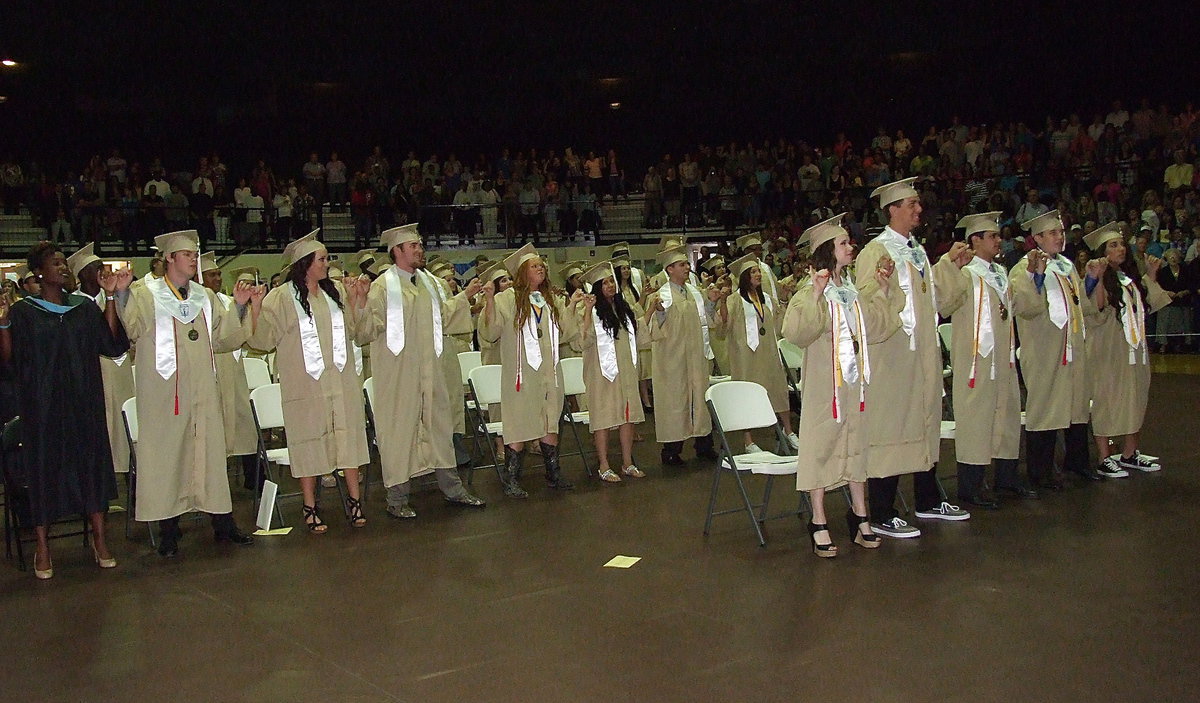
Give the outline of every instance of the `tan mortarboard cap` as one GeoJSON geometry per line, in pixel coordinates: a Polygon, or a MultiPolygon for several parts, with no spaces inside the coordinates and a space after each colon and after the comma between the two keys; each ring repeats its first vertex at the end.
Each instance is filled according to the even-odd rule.
{"type": "Polygon", "coordinates": [[[258,278],[259,268],[250,266],[252,267],[241,267],[230,270],[230,274],[233,278],[235,282],[245,281],[251,283],[255,283],[258,278]]]}
{"type": "Polygon", "coordinates": [[[18,283],[24,282],[25,280],[34,275],[24,263],[16,267],[15,272],[18,277],[18,283]]]}
{"type": "Polygon", "coordinates": [[[154,241],[158,251],[163,257],[177,251],[192,251],[199,252],[199,235],[195,229],[171,232],[156,236],[154,241]]]}
{"type": "Polygon", "coordinates": [[[210,252],[201,253],[199,261],[199,273],[202,274],[210,270],[219,270],[220,268],[217,262],[215,252],[210,252]]]}
{"type": "Polygon", "coordinates": [[[581,261],[570,261],[565,263],[560,273],[564,281],[568,280],[573,276],[584,272],[585,266],[581,261]]]}
{"type": "Polygon", "coordinates": [[[295,263],[301,259],[320,250],[325,249],[325,246],[316,238],[321,229],[314,229],[310,233],[291,242],[284,249],[282,255],[286,264],[290,265],[295,263]]]}
{"type": "Polygon", "coordinates": [[[72,274],[77,278],[80,271],[87,266],[95,262],[102,260],[94,254],[94,243],[89,243],[79,249],[67,258],[67,264],[72,274]]]}
{"type": "Polygon", "coordinates": [[[630,244],[626,241],[625,241],[612,244],[609,249],[610,253],[610,258],[618,258],[622,253],[627,257],[630,251],[630,244]]]}
{"type": "Polygon", "coordinates": [[[453,264],[447,261],[443,260],[428,269],[437,276],[444,278],[447,273],[452,274],[456,279],[458,276],[457,270],[453,264]]]}
{"type": "Polygon", "coordinates": [[[671,247],[685,245],[687,240],[687,236],[683,234],[675,234],[671,235],[664,235],[660,240],[658,249],[661,251],[671,247]]]}
{"type": "Polygon", "coordinates": [[[393,247],[406,242],[420,242],[421,238],[418,229],[418,223],[411,223],[402,226],[391,228],[382,232],[380,238],[381,244],[386,252],[390,252],[393,247]]]}
{"type": "Polygon", "coordinates": [[[732,275],[733,281],[739,281],[743,273],[748,270],[758,266],[758,259],[750,253],[733,261],[728,267],[732,275]]]}
{"type": "Polygon", "coordinates": [[[956,225],[956,229],[961,228],[965,229],[964,237],[969,237],[973,234],[984,232],[1000,232],[999,219],[1002,213],[998,210],[989,212],[967,215],[961,218],[956,225]]]}
{"type": "Polygon", "coordinates": [[[845,213],[840,213],[805,230],[797,241],[798,246],[808,245],[810,253],[822,244],[833,239],[842,234],[849,234],[842,224],[845,213]]]}
{"type": "Polygon", "coordinates": [[[583,279],[586,284],[593,285],[609,277],[613,277],[616,281],[616,275],[613,267],[611,261],[602,261],[583,272],[583,279]]]}
{"type": "Polygon", "coordinates": [[[1055,209],[1033,218],[1022,224],[1021,227],[1026,230],[1035,235],[1054,229],[1063,229],[1063,224],[1058,210],[1055,209]]]}
{"type": "Polygon", "coordinates": [[[657,261],[664,270],[672,264],[682,261],[688,261],[686,247],[682,245],[665,249],[659,252],[656,257],[657,261]]]}
{"type": "Polygon", "coordinates": [[[344,267],[343,262],[337,260],[328,262],[327,276],[330,278],[340,278],[346,275],[346,271],[344,267]]]}
{"type": "Polygon", "coordinates": [[[719,265],[723,265],[725,262],[725,257],[718,255],[711,257],[700,264],[700,268],[705,271],[711,273],[714,268],[719,265]]]}
{"type": "Polygon", "coordinates": [[[734,241],[739,251],[745,251],[748,247],[756,245],[761,246],[762,242],[761,236],[761,232],[753,232],[739,237],[734,241]]]}
{"type": "Polygon", "coordinates": [[[1123,222],[1115,221],[1098,228],[1084,237],[1084,241],[1088,248],[1097,253],[1101,252],[1108,241],[1115,239],[1123,239],[1123,222]]]}
{"type": "Polygon", "coordinates": [[[392,266],[392,261],[380,259],[368,268],[369,272],[378,276],[383,274],[388,268],[392,266]]]}
{"type": "Polygon", "coordinates": [[[503,262],[506,269],[511,276],[515,278],[520,267],[525,262],[531,260],[541,261],[541,256],[532,244],[525,244],[524,246],[504,258],[503,262]]]}
{"type": "Polygon", "coordinates": [[[493,282],[500,277],[509,274],[503,261],[496,260],[487,263],[478,269],[477,275],[483,283],[493,282]]]}
{"type": "Polygon", "coordinates": [[[870,197],[878,197],[880,208],[885,207],[890,204],[898,202],[910,197],[919,197],[919,194],[912,185],[919,177],[910,177],[881,186],[873,190],[870,197]]]}
{"type": "Polygon", "coordinates": [[[361,266],[361,263],[369,259],[373,264],[380,253],[375,249],[361,249],[352,256],[353,266],[357,268],[361,266]]]}
{"type": "Polygon", "coordinates": [[[472,266],[462,273],[461,276],[462,280],[469,281],[478,276],[479,271],[479,267],[475,266],[472,266]]]}

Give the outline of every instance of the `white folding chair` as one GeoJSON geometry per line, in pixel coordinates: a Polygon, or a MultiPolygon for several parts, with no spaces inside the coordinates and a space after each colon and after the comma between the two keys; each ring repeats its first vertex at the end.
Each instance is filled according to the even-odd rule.
{"type": "Polygon", "coordinates": [[[801,376],[804,359],[804,351],[792,342],[786,339],[779,339],[778,346],[787,376],[789,393],[793,396],[795,407],[799,410],[801,406],[802,381],[801,376]]]}
{"type": "MultiPolygon", "coordinates": [[[[492,459],[491,466],[496,472],[503,483],[501,469],[492,436],[503,437],[503,421],[484,422],[482,409],[492,404],[501,403],[501,389],[502,367],[498,365],[482,365],[468,371],[468,382],[472,398],[477,402],[477,410],[475,414],[475,430],[482,439],[482,443],[487,447],[492,459]]],[[[477,468],[488,468],[485,466],[477,467],[472,463],[471,473],[477,468]]]]}
{"type": "MultiPolygon", "coordinates": [[[[253,389],[250,393],[250,401],[258,438],[258,447],[256,467],[255,486],[262,485],[263,477],[275,481],[270,465],[290,466],[290,455],[285,443],[283,447],[267,449],[264,434],[267,430],[282,430],[284,426],[280,384],[270,383],[253,389]]],[[[279,517],[281,526],[286,526],[278,501],[281,496],[276,494],[274,514],[279,517]]],[[[257,514],[262,493],[257,493],[254,500],[255,514],[257,514]]]]}
{"type": "Polygon", "coordinates": [[[278,372],[276,362],[276,351],[272,351],[265,354],[262,358],[267,364],[270,376],[273,381],[278,381],[278,372]]]}
{"type": "MultiPolygon", "coordinates": [[[[578,447],[578,454],[583,462],[586,473],[589,477],[593,475],[593,470],[587,458],[587,451],[578,431],[578,424],[590,425],[590,415],[589,411],[572,412],[569,403],[571,397],[583,396],[586,391],[586,387],[583,377],[583,357],[568,357],[560,359],[559,364],[563,377],[564,391],[564,403],[561,420],[569,425],[578,447]]],[[[564,455],[560,451],[560,457],[564,455]]]]}
{"type": "MultiPolygon", "coordinates": [[[[132,538],[132,521],[135,520],[137,463],[136,458],[136,446],[139,435],[139,426],[136,402],[136,395],[123,402],[121,409],[122,418],[129,448],[129,467],[126,476],[126,484],[128,508],[125,517],[125,532],[126,538],[132,538]]],[[[155,539],[152,527],[147,523],[151,544],[155,546],[155,539]]]]}
{"type": "Polygon", "coordinates": [[[767,513],[770,496],[775,476],[795,475],[797,471],[797,458],[763,451],[737,455],[733,453],[727,433],[770,427],[775,429],[778,441],[786,441],[765,389],[761,385],[746,381],[728,381],[711,386],[706,392],[705,398],[719,442],[718,459],[715,466],[704,531],[705,535],[709,534],[714,516],[745,511],[750,519],[761,546],[767,544],[761,526],[767,519],[797,515],[803,512],[805,494],[801,493],[801,507],[794,512],[768,517],[767,513]],[[726,472],[733,474],[743,505],[741,507],[717,511],[716,506],[721,475],[726,472]],[[761,502],[756,505],[752,503],[742,478],[743,472],[768,476],[761,502]]]}
{"type": "Polygon", "coordinates": [[[259,387],[272,383],[271,374],[266,361],[260,358],[243,356],[243,366],[249,390],[253,390],[259,387]]]}
{"type": "Polygon", "coordinates": [[[469,419],[467,423],[471,433],[472,442],[477,455],[482,458],[483,450],[480,444],[480,436],[477,430],[478,419],[472,419],[472,414],[481,412],[477,402],[470,392],[469,387],[469,375],[470,371],[482,365],[482,356],[480,351],[459,352],[457,356],[459,366],[462,385],[468,389],[463,398],[465,418],[469,419]]]}
{"type": "MultiPolygon", "coordinates": [[[[952,323],[944,323],[937,326],[937,331],[944,351],[948,358],[952,359],[952,323]]],[[[952,373],[952,366],[948,362],[943,369],[943,378],[949,377],[952,373]]]]}
{"type": "Polygon", "coordinates": [[[727,382],[731,380],[731,376],[727,375],[709,375],[709,385],[710,387],[717,384],[727,382]]]}

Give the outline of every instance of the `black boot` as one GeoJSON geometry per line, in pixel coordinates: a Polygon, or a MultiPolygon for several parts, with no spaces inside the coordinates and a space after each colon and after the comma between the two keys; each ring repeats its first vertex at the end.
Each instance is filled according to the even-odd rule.
{"type": "Polygon", "coordinates": [[[547,485],[552,488],[558,490],[572,490],[574,485],[561,476],[561,468],[559,462],[559,451],[557,446],[539,442],[543,458],[547,485]]]}
{"type": "Polygon", "coordinates": [[[697,458],[715,461],[719,457],[714,449],[714,443],[712,434],[700,436],[695,438],[694,442],[694,446],[697,458]]]}
{"type": "Polygon", "coordinates": [[[243,485],[246,490],[251,490],[257,495],[261,493],[262,487],[266,477],[260,473],[258,467],[257,455],[252,454],[239,457],[243,476],[243,485]]]}
{"type": "Polygon", "coordinates": [[[214,533],[214,538],[217,542],[230,543],[245,546],[253,544],[254,540],[253,536],[242,532],[237,528],[231,513],[212,515],[212,525],[214,533]]]}
{"type": "Polygon", "coordinates": [[[181,533],[179,526],[179,517],[174,517],[159,521],[159,542],[157,550],[159,555],[165,558],[172,558],[178,555],[178,543],[181,533]]]}
{"type": "Polygon", "coordinates": [[[662,444],[661,453],[661,461],[664,466],[681,466],[684,462],[680,455],[682,451],[683,442],[666,442],[662,444]]]}
{"type": "Polygon", "coordinates": [[[528,494],[518,483],[527,449],[523,448],[519,451],[506,447],[506,464],[502,472],[502,481],[506,495],[517,498],[527,498],[528,494]]]}
{"type": "Polygon", "coordinates": [[[957,467],[958,480],[957,484],[959,501],[971,506],[986,509],[997,509],[998,505],[993,497],[984,490],[984,485],[986,466],[958,462],[957,467]]]}

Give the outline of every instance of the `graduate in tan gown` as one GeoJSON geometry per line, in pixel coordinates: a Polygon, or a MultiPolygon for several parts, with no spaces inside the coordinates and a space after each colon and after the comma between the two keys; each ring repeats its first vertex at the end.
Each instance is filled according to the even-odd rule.
{"type": "Polygon", "coordinates": [[[1017,470],[1021,437],[1019,384],[1016,371],[1014,303],[1006,269],[996,261],[1000,253],[999,211],[964,216],[958,223],[972,252],[972,260],[958,272],[936,267],[939,314],[950,318],[953,330],[950,354],[953,371],[952,398],[956,426],[954,441],[958,475],[957,500],[970,506],[988,509],[998,508],[996,497],[985,490],[984,481],[988,464],[995,464],[995,489],[1035,498],[1037,494],[1019,481],[1017,470]]]}
{"type": "MultiPolygon", "coordinates": [[[[470,351],[473,325],[468,306],[466,314],[449,317],[443,330],[443,348],[450,350],[439,357],[441,370],[444,377],[451,406],[453,432],[452,439],[458,464],[468,464],[471,456],[463,443],[466,431],[464,398],[465,394],[458,354],[470,351]]],[[[460,287],[455,277],[456,269],[446,260],[435,257],[424,269],[429,281],[437,285],[432,289],[443,303],[448,302],[460,292],[460,287]]]]}
{"type": "MultiPolygon", "coordinates": [[[[364,277],[346,279],[350,296],[349,307],[357,342],[372,345],[375,386],[373,412],[381,464],[388,493],[388,514],[405,520],[417,517],[410,504],[411,478],[434,472],[446,501],[474,507],[483,507],[485,502],[467,492],[457,472],[454,447],[452,405],[463,403],[460,396],[451,397],[441,367],[443,358],[456,352],[446,342],[444,330],[470,316],[469,298],[481,288],[476,280],[464,291],[444,302],[437,290],[441,283],[423,269],[426,255],[415,223],[385,230],[380,239],[393,263],[372,283],[364,277]]],[[[455,386],[461,386],[456,375],[455,386]]]]}
{"type": "Polygon", "coordinates": [[[585,298],[579,325],[584,364],[584,377],[590,425],[596,447],[601,479],[606,482],[621,482],[621,476],[611,468],[608,458],[608,441],[610,430],[617,429],[621,448],[620,474],[637,478],[646,475],[632,462],[635,425],[645,420],[638,388],[638,335],[642,314],[640,307],[630,305],[619,292],[614,268],[611,262],[601,262],[583,274],[584,281],[590,285],[592,293],[585,298]]]}
{"type": "MultiPolygon", "coordinates": [[[[762,270],[757,259],[749,253],[730,264],[732,280],[736,282],[736,288],[721,287],[722,295],[715,314],[715,336],[726,341],[732,379],[757,383],[764,387],[791,449],[795,451],[799,445],[799,439],[791,424],[786,371],[783,366],[778,345],[778,340],[786,307],[764,290],[762,270]]],[[[762,451],[753,441],[750,432],[744,432],[747,453],[762,451]]]]}
{"type": "Polygon", "coordinates": [[[1100,463],[1098,472],[1108,477],[1125,477],[1130,469],[1145,472],[1159,471],[1162,465],[1139,452],[1141,431],[1147,406],[1151,376],[1145,317],[1170,304],[1171,299],[1156,281],[1163,260],[1146,256],[1146,271],[1140,282],[1119,222],[1113,222],[1097,229],[1084,237],[1085,243],[1097,258],[1088,263],[1085,285],[1086,293],[1093,303],[1086,316],[1088,373],[1092,382],[1091,423],[1100,463]],[[1122,452],[1114,454],[1110,440],[1122,439],[1122,452]]]}
{"type": "MultiPolygon", "coordinates": [[[[501,365],[500,347],[498,341],[492,341],[478,330],[485,301],[481,296],[477,296],[477,301],[473,307],[474,324],[476,325],[476,336],[481,356],[481,365],[501,365]]],[[[491,283],[497,293],[502,293],[512,287],[512,280],[502,260],[487,263],[478,273],[480,279],[484,284],[491,283]]],[[[486,407],[488,422],[502,421],[501,403],[493,403],[486,407]]],[[[496,446],[496,455],[500,461],[505,461],[505,450],[503,438],[498,436],[494,439],[496,446]]]]}
{"type": "Polygon", "coordinates": [[[1051,210],[1021,225],[1031,233],[1037,246],[1013,266],[1009,275],[1014,301],[1019,347],[1019,366],[1026,389],[1026,461],[1030,482],[1037,487],[1062,490],[1063,483],[1054,465],[1055,443],[1058,431],[1063,430],[1065,447],[1064,468],[1088,480],[1103,480],[1089,465],[1088,430],[1089,410],[1092,382],[1086,370],[1086,308],[1095,306],[1084,293],[1083,285],[1071,261],[1061,254],[1066,239],[1058,210],[1051,210]]]}
{"type": "MultiPolygon", "coordinates": [[[[732,284],[728,277],[725,257],[717,255],[706,260],[700,264],[701,272],[701,284],[706,291],[711,285],[720,288],[732,288],[732,284]]],[[[727,338],[712,335],[710,339],[710,345],[714,355],[714,375],[730,375],[730,362],[728,352],[728,342],[727,338]]]]}
{"type": "MultiPolygon", "coordinates": [[[[861,295],[870,299],[879,287],[874,275],[882,259],[888,258],[896,264],[893,282],[906,299],[899,316],[902,331],[873,346],[870,354],[877,369],[883,369],[870,384],[868,400],[877,411],[869,414],[868,488],[872,528],[876,533],[895,538],[920,537],[920,530],[904,521],[896,511],[895,500],[901,474],[913,474],[916,518],[958,521],[969,519],[969,513],[941,499],[935,474],[939,451],[943,385],[941,348],[937,330],[935,268],[921,245],[913,238],[922,212],[919,195],[913,188],[914,177],[879,187],[873,192],[889,224],[880,235],[864,246],[856,261],[855,279],[861,295]]],[[[956,242],[937,265],[956,273],[970,253],[963,242],[956,242]]]]}
{"type": "Polygon", "coordinates": [[[762,276],[762,289],[775,300],[779,300],[781,293],[778,280],[774,272],[762,259],[763,246],[761,232],[755,232],[736,238],[735,243],[741,256],[751,256],[759,268],[762,276]]]}
{"type": "MultiPolygon", "coordinates": [[[[129,470],[130,449],[122,415],[122,407],[125,401],[134,396],[133,365],[132,354],[127,352],[115,358],[100,356],[100,363],[104,392],[105,413],[114,468],[117,473],[125,473],[129,470]]],[[[78,282],[78,292],[93,299],[102,311],[106,310],[108,303],[100,282],[100,277],[104,269],[103,261],[94,254],[94,244],[88,243],[66,259],[68,266],[78,282]]]]}
{"type": "Polygon", "coordinates": [[[690,264],[684,245],[662,251],[657,258],[668,275],[668,281],[646,299],[645,327],[656,357],[673,361],[662,364],[653,378],[654,397],[659,400],[655,412],[656,439],[662,445],[661,460],[664,465],[675,466],[684,464],[681,456],[684,440],[694,438],[697,458],[715,460],[717,456],[713,448],[711,419],[704,398],[712,368],[713,353],[710,344],[710,326],[714,324],[713,314],[720,292],[714,287],[703,292],[688,282],[690,264]]]}
{"type": "MultiPolygon", "coordinates": [[[[216,355],[217,377],[224,422],[227,457],[240,456],[245,488],[257,491],[255,484],[258,439],[249,398],[249,390],[244,365],[245,350],[241,348],[216,355]]],[[[214,292],[219,303],[229,312],[234,306],[233,298],[222,292],[222,274],[213,252],[207,252],[201,255],[200,271],[204,285],[214,292]]],[[[250,285],[257,285],[256,270],[243,268],[233,272],[235,282],[244,282],[250,285]]]]}
{"type": "Polygon", "coordinates": [[[845,518],[854,543],[869,549],[879,547],[880,539],[871,529],[866,501],[868,437],[867,413],[888,410],[868,407],[866,389],[871,380],[871,345],[891,337],[899,328],[898,312],[904,296],[892,294],[890,280],[895,268],[890,259],[881,259],[875,271],[876,291],[869,299],[861,295],[845,269],[854,261],[854,246],[848,232],[841,226],[842,214],[806,229],[797,244],[807,244],[813,250],[811,280],[792,296],[783,323],[783,337],[805,350],[803,372],[804,381],[799,433],[802,448],[797,457],[797,490],[808,491],[813,515],[808,527],[814,553],[824,558],[838,555],[830,537],[824,503],[825,491],[848,483],[852,505],[845,518]]]}
{"type": "Polygon", "coordinates": [[[251,544],[254,538],[239,531],[234,522],[226,467],[224,426],[216,377],[215,355],[242,347],[248,333],[247,304],[261,299],[262,290],[240,283],[234,289],[235,309],[227,311],[213,293],[198,283],[199,237],[194,229],[160,235],[154,239],[167,267],[163,278],[147,277],[141,287],[117,294],[120,314],[139,362],[135,371],[140,432],[136,449],[137,471],[135,519],[160,522],[159,554],[167,558],[177,555],[180,535],[179,516],[193,510],[212,514],[213,533],[218,542],[251,544]]]}
{"type": "Polygon", "coordinates": [[[316,503],[316,478],[343,469],[348,497],[343,511],[352,527],[365,527],[360,497],[359,468],[370,461],[366,435],[361,370],[356,364],[352,350],[351,318],[344,311],[346,296],[343,285],[328,278],[328,253],[315,230],[285,246],[283,257],[289,266],[285,281],[251,308],[253,330],[248,344],[263,351],[275,350],[291,473],[301,483],[304,521],[311,534],[323,534],[327,529],[316,503]]]}
{"type": "Polygon", "coordinates": [[[503,423],[504,441],[507,446],[505,467],[502,473],[506,495],[522,498],[529,496],[519,483],[528,441],[538,441],[543,459],[547,484],[556,490],[569,490],[574,486],[562,476],[558,455],[558,432],[564,403],[563,380],[558,364],[559,345],[563,340],[574,342],[578,333],[574,308],[583,300],[583,291],[577,291],[566,310],[558,301],[548,277],[546,265],[532,245],[526,245],[504,259],[505,267],[514,281],[513,288],[497,294],[494,285],[484,285],[485,306],[480,315],[479,332],[501,350],[503,423]]]}

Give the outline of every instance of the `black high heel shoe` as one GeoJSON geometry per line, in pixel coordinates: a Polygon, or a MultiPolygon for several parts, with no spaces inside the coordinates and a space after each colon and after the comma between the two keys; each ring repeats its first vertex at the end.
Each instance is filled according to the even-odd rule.
{"type": "Polygon", "coordinates": [[[865,548],[871,549],[878,548],[881,543],[881,538],[876,534],[864,534],[861,530],[861,525],[865,524],[869,524],[869,516],[858,516],[852,510],[848,510],[846,516],[847,523],[849,531],[854,535],[853,541],[857,544],[865,548]]]}
{"type": "Polygon", "coordinates": [[[817,544],[815,536],[816,532],[827,530],[827,524],[815,524],[809,521],[808,528],[813,548],[813,553],[820,557],[827,558],[837,557],[838,547],[831,542],[823,544],[817,544]]]}
{"type": "Polygon", "coordinates": [[[349,524],[355,528],[361,528],[366,526],[366,520],[363,514],[361,500],[347,496],[346,503],[346,513],[349,524]]]}

